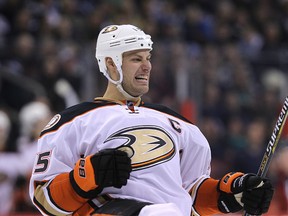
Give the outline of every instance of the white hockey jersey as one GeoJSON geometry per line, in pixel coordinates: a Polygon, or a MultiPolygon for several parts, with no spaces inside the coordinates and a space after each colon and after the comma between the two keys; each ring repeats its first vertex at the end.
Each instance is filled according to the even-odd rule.
{"type": "MultiPolygon", "coordinates": [[[[54,116],[42,132],[38,142],[38,151],[30,184],[30,198],[35,201],[35,182],[48,182],[60,173],[69,172],[74,168],[75,164],[80,157],[85,157],[107,148],[121,148],[127,151],[132,160],[132,171],[127,185],[119,189],[112,187],[105,188],[100,194],[108,194],[112,197],[119,198],[129,198],[154,203],[175,203],[184,214],[190,216],[194,197],[188,193],[198,179],[209,178],[210,172],[211,152],[207,140],[197,127],[178,114],[163,106],[141,102],[137,104],[111,101],[98,98],[93,102],[85,102],[67,109],[54,116]]],[[[43,186],[46,203],[50,203],[50,207],[63,214],[72,214],[56,207],[50,199],[50,195],[43,186]]],[[[37,200],[37,206],[41,211],[41,201],[37,200]]]]}

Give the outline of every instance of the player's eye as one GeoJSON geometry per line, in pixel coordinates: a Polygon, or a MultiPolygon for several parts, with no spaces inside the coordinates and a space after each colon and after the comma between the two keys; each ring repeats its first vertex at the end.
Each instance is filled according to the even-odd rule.
{"type": "Polygon", "coordinates": [[[140,62],[141,60],[141,58],[132,58],[132,61],[135,62],[140,62]]]}

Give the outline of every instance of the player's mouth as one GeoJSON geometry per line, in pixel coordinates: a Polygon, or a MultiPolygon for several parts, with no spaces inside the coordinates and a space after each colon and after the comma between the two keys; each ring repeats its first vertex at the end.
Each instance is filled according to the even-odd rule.
{"type": "Polygon", "coordinates": [[[146,75],[139,75],[135,77],[136,80],[140,82],[147,82],[148,80],[148,76],[146,75]]]}

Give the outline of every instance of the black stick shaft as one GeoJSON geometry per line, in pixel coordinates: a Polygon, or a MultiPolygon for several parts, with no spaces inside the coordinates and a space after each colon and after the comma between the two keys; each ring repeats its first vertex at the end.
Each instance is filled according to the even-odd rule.
{"type": "MultiPolygon", "coordinates": [[[[258,176],[265,177],[269,168],[271,160],[274,154],[276,148],[278,144],[283,129],[287,118],[288,112],[288,96],[287,96],[282,107],[281,111],[279,115],[275,126],[273,130],[272,134],[270,138],[264,154],[259,168],[257,174],[258,176]]],[[[244,212],[243,216],[251,216],[251,215],[245,212],[244,212]]]]}
{"type": "Polygon", "coordinates": [[[265,177],[267,172],[268,171],[271,160],[279,141],[282,131],[282,130],[284,127],[287,116],[288,110],[288,98],[287,96],[283,105],[277,121],[271,136],[265,152],[257,174],[258,176],[265,177]]]}

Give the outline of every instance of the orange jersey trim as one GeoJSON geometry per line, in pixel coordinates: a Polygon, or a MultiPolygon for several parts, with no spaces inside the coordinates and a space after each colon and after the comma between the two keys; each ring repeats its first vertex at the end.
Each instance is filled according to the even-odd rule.
{"type": "Polygon", "coordinates": [[[85,199],[79,196],[73,189],[69,179],[69,173],[62,173],[55,177],[53,181],[49,184],[48,188],[50,196],[50,198],[56,206],[65,211],[72,212],[73,212],[82,206],[88,199],[85,199]]]}
{"type": "Polygon", "coordinates": [[[211,178],[206,178],[198,188],[194,204],[194,207],[197,213],[201,215],[205,215],[206,216],[216,214],[222,214],[218,208],[217,202],[218,202],[219,193],[217,190],[217,185],[219,181],[211,178]]]}

